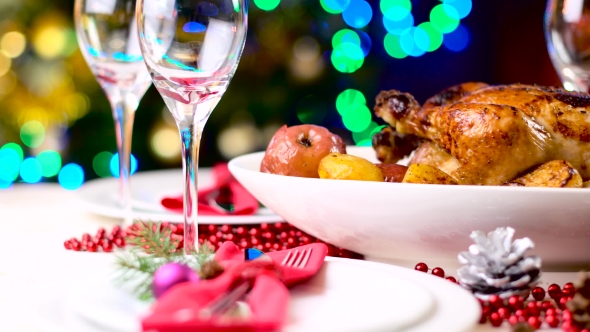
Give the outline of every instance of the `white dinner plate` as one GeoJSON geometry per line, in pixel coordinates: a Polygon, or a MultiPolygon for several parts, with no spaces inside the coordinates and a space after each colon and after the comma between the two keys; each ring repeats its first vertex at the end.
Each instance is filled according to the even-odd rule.
{"type": "MultiPolygon", "coordinates": [[[[131,191],[133,210],[133,218],[138,219],[156,221],[183,222],[183,215],[166,209],[160,204],[162,198],[169,196],[175,196],[182,193],[183,183],[182,169],[165,170],[140,172],[131,176],[131,191]]],[[[78,191],[78,196],[87,209],[93,213],[104,216],[116,218],[124,218],[124,212],[117,204],[118,178],[107,178],[87,181],[78,191]]],[[[255,215],[235,216],[199,216],[199,223],[208,224],[253,224],[283,222],[282,218],[266,208],[260,208],[255,215]]],[[[205,168],[200,168],[198,174],[199,187],[204,188],[212,185],[211,169],[205,168]]]]}
{"type": "MultiPolygon", "coordinates": [[[[441,278],[404,268],[371,262],[328,257],[322,271],[306,284],[298,286],[292,290],[288,321],[283,331],[320,331],[324,332],[335,331],[396,331],[419,332],[435,331],[460,332],[472,330],[479,318],[479,305],[473,296],[460,287],[441,278]]],[[[99,274],[89,278],[71,288],[66,294],[57,287],[47,288],[40,294],[42,299],[33,308],[33,317],[43,330],[67,332],[80,331],[137,331],[139,326],[136,316],[147,309],[148,304],[140,304],[132,296],[112,286],[113,284],[99,274]]]]}

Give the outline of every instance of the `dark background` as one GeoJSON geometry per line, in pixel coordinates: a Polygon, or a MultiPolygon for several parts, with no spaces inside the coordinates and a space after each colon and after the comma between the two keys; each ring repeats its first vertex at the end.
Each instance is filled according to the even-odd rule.
{"type": "MultiPolygon", "coordinates": [[[[335,99],[342,90],[352,88],[361,91],[367,98],[367,107],[372,108],[375,94],[384,89],[395,89],[410,92],[420,101],[449,86],[468,81],[481,81],[494,84],[524,83],[546,85],[560,85],[548,56],[543,31],[545,2],[537,0],[474,0],[472,12],[460,22],[472,33],[470,43],[464,51],[454,52],[442,47],[437,51],[415,58],[394,59],[385,52],[382,42],[386,32],[382,24],[378,1],[369,1],[373,10],[373,19],[364,30],[372,38],[372,47],[362,67],[352,74],[339,73],[330,62],[331,39],[335,32],[346,27],[341,15],[328,14],[322,9],[318,0],[291,1],[283,0],[277,9],[266,13],[250,2],[249,32],[244,54],[232,83],[207,124],[202,142],[200,165],[205,166],[228,159],[232,154],[223,153],[218,144],[221,132],[230,128],[241,128],[243,136],[233,135],[225,144],[240,144],[241,137],[254,137],[255,141],[242,148],[241,153],[264,149],[274,130],[281,124],[295,125],[301,123],[295,113],[304,98],[313,99],[315,107],[327,113],[318,123],[341,135],[349,144],[353,144],[351,133],[345,129],[335,107],[335,99]],[[295,79],[289,70],[293,42],[305,35],[315,37],[320,44],[325,66],[317,78],[304,81],[295,79]]],[[[38,75],[40,80],[47,79],[43,71],[44,64],[64,64],[76,90],[86,95],[90,103],[88,111],[81,117],[71,116],[69,121],[53,120],[48,126],[58,127],[57,148],[65,162],[76,162],[84,168],[87,181],[98,176],[92,169],[92,160],[101,151],[115,152],[114,128],[108,103],[77,49],[63,56],[45,59],[36,55],[34,48],[28,46],[24,54],[13,60],[12,69],[18,80],[10,92],[0,96],[0,145],[9,142],[20,143],[18,118],[24,112],[14,98],[30,95],[25,84],[21,84],[26,75],[38,75]],[[23,70],[34,61],[42,64],[37,72],[23,70]]],[[[7,31],[20,30],[30,42],[43,23],[57,18],[58,25],[69,31],[71,38],[73,1],[2,0],[0,6],[0,36],[7,31]]],[[[164,102],[152,86],[143,99],[136,115],[132,151],[139,161],[139,171],[181,166],[179,157],[168,159],[158,157],[152,150],[150,140],[157,126],[173,127],[165,118],[164,102]]],[[[412,1],[415,25],[428,19],[430,9],[441,1],[412,1]]],[[[46,103],[48,98],[61,98],[59,94],[32,98],[46,103]]],[[[40,150],[25,149],[25,154],[34,155],[40,150]]],[[[50,178],[43,181],[56,181],[50,178]]]]}

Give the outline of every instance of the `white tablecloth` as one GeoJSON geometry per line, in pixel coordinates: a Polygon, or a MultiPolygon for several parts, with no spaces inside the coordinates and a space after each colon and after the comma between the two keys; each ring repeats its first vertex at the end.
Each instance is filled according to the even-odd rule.
{"type": "MultiPolygon", "coordinates": [[[[119,223],[116,219],[102,217],[88,213],[76,202],[76,192],[63,189],[55,184],[37,184],[33,185],[17,185],[12,188],[0,191],[0,331],[41,331],[35,321],[35,316],[30,304],[38,300],[42,293],[35,290],[54,283],[58,280],[82,278],[89,273],[94,273],[91,255],[77,255],[64,249],[63,242],[72,237],[80,238],[83,233],[95,234],[99,227],[109,228],[119,223]]],[[[566,282],[575,280],[577,273],[543,273],[543,288],[554,282],[562,285],[566,282]]],[[[494,329],[489,326],[477,326],[474,331],[509,331],[508,327],[501,329],[494,329]]]]}

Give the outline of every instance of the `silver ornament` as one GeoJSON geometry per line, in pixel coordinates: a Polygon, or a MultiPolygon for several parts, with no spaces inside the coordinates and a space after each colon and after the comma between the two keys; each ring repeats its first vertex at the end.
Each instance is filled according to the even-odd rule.
{"type": "Polygon", "coordinates": [[[512,241],[515,232],[513,228],[507,227],[501,227],[486,235],[480,231],[473,231],[470,236],[475,243],[469,247],[469,251],[459,253],[458,258],[459,262],[465,265],[458,269],[458,281],[463,287],[472,291],[476,297],[486,301],[492,295],[497,295],[504,299],[514,295],[527,295],[540,279],[541,258],[534,256],[524,257],[525,252],[534,247],[534,243],[528,238],[519,239],[512,241]]]}

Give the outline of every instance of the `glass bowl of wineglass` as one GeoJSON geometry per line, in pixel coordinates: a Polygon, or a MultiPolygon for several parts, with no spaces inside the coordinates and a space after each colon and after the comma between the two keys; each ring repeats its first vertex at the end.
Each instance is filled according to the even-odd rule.
{"type": "Polygon", "coordinates": [[[140,44],[142,54],[155,86],[163,98],[178,126],[182,148],[184,180],[184,254],[191,254],[195,249],[195,242],[198,237],[196,224],[197,210],[197,180],[199,145],[205,123],[225,92],[237,68],[245,42],[247,29],[247,0],[138,0],[137,17],[140,44]]]}
{"type": "Polygon", "coordinates": [[[590,86],[590,0],[548,0],[545,15],[545,32],[547,45],[550,57],[555,68],[566,90],[584,92],[588,94],[590,86]]]}
{"type": "Polygon", "coordinates": [[[130,153],[134,115],[140,101],[151,83],[150,77],[142,58],[138,41],[138,36],[135,12],[136,0],[76,0],[74,14],[78,43],[84,57],[92,72],[104,91],[111,105],[115,125],[119,165],[119,203],[124,212],[124,224],[128,225],[132,223],[132,211],[129,180],[130,174],[130,153]]]}

